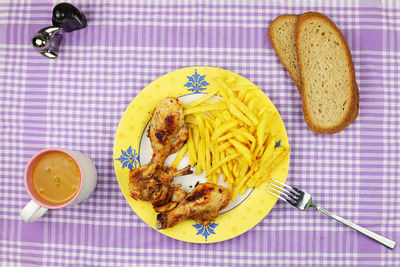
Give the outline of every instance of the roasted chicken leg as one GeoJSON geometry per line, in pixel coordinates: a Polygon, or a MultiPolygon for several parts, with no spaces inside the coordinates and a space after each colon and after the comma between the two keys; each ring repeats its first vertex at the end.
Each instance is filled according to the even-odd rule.
{"type": "Polygon", "coordinates": [[[170,184],[176,176],[189,174],[192,173],[189,166],[181,170],[177,170],[166,166],[161,166],[155,162],[138,168],[133,169],[130,173],[129,180],[129,187],[132,198],[147,201],[151,201],[155,210],[158,212],[169,210],[173,208],[186,197],[186,193],[183,189],[178,189],[182,186],[179,184],[170,184]]]}
{"type": "Polygon", "coordinates": [[[188,138],[188,128],[185,124],[183,109],[177,98],[167,97],[158,104],[155,109],[151,121],[148,135],[150,139],[153,150],[153,156],[150,162],[158,162],[162,165],[169,155],[179,151],[188,138]]]}
{"type": "Polygon", "coordinates": [[[228,191],[225,187],[206,182],[208,183],[200,184],[194,188],[192,192],[180,203],[174,209],[164,212],[158,214],[156,225],[158,229],[163,229],[174,226],[181,221],[189,218],[196,220],[199,224],[207,225],[217,218],[219,211],[223,209],[228,205],[230,198],[228,191]]]}
{"type": "Polygon", "coordinates": [[[173,226],[181,221],[190,218],[204,225],[211,223],[218,215],[220,210],[226,207],[230,201],[230,197],[227,189],[221,186],[210,183],[198,184],[188,196],[184,190],[180,189],[181,185],[172,183],[175,176],[192,173],[189,166],[180,170],[164,166],[164,161],[169,155],[178,151],[186,141],[188,137],[188,130],[184,120],[183,107],[176,98],[165,98],[155,107],[149,129],[148,136],[150,139],[153,150],[153,155],[149,163],[138,168],[131,170],[129,176],[129,187],[132,198],[152,202],[155,211],[159,212],[157,219],[157,228],[162,229],[173,226]]]}
{"type": "Polygon", "coordinates": [[[188,174],[192,173],[189,166],[181,170],[178,170],[164,166],[164,161],[169,155],[178,151],[186,141],[188,137],[188,129],[185,124],[182,106],[176,98],[164,98],[156,107],[153,112],[148,134],[153,150],[153,155],[151,161],[147,164],[135,169],[131,170],[129,176],[129,187],[132,198],[152,202],[154,209],[158,212],[164,212],[173,208],[186,197],[186,191],[179,189],[181,185],[171,184],[175,176],[188,174]]]}

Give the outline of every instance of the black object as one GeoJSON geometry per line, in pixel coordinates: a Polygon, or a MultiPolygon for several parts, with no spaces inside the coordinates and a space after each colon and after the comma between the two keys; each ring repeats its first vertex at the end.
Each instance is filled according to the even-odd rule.
{"type": "Polygon", "coordinates": [[[87,26],[87,22],[86,18],[76,7],[71,4],[67,3],[61,3],[56,5],[53,9],[53,13],[52,20],[53,26],[49,26],[42,29],[33,36],[32,40],[32,44],[38,52],[47,57],[52,59],[57,58],[59,50],[63,37],[64,32],[71,32],[77,30],[83,29],[87,26]]]}
{"type": "Polygon", "coordinates": [[[60,27],[66,32],[71,32],[77,30],[83,29],[87,26],[87,22],[86,18],[83,13],[80,12],[76,7],[69,3],[64,2],[56,5],[53,9],[53,13],[52,20],[53,26],[60,27]]]}

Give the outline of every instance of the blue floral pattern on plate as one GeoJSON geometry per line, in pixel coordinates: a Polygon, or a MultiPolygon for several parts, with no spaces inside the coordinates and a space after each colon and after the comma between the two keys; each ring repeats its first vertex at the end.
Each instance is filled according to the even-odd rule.
{"type": "Polygon", "coordinates": [[[275,148],[281,146],[281,140],[280,140],[276,142],[275,147],[275,148]]]}
{"type": "Polygon", "coordinates": [[[122,164],[122,168],[128,167],[131,170],[137,167],[139,163],[139,157],[135,148],[133,151],[131,146],[125,151],[121,149],[121,156],[117,159],[115,160],[119,160],[122,164]]]}
{"type": "Polygon", "coordinates": [[[188,80],[188,82],[183,86],[188,87],[188,90],[194,93],[199,93],[207,89],[206,87],[210,84],[205,80],[205,76],[207,75],[200,75],[197,73],[197,69],[195,69],[195,73],[191,76],[187,76],[188,80]]]}
{"type": "Polygon", "coordinates": [[[207,237],[211,235],[212,234],[217,234],[214,231],[214,229],[219,225],[214,222],[213,222],[206,226],[205,226],[201,224],[197,223],[193,225],[198,231],[196,235],[203,235],[205,237],[205,241],[207,241],[207,237]]]}

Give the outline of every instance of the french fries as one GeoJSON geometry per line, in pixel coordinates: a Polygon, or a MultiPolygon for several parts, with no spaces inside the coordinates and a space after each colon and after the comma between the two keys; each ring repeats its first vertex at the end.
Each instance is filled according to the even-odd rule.
{"type": "Polygon", "coordinates": [[[188,150],[188,143],[187,143],[185,144],[184,144],[171,165],[172,168],[177,168],[179,163],[187,152],[188,150]]]}
{"type": "Polygon", "coordinates": [[[260,101],[256,93],[257,88],[253,86],[236,85],[234,76],[224,79],[220,77],[213,80],[218,87],[199,99],[184,106],[185,121],[189,124],[189,137],[187,143],[178,154],[172,166],[177,166],[185,153],[188,153],[190,165],[196,165],[196,175],[206,170],[206,176],[209,181],[217,183],[218,175],[222,175],[232,199],[249,188],[263,184],[271,178],[271,173],[279,164],[282,160],[288,157],[291,148],[276,144],[281,138],[278,132],[274,132],[270,125],[277,113],[272,111],[266,106],[264,101],[260,101]]]}

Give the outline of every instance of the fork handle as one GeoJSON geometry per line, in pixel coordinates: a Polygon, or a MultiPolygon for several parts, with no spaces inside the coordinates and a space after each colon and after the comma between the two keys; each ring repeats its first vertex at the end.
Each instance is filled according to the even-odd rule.
{"type": "Polygon", "coordinates": [[[373,232],[350,221],[343,218],[335,214],[328,211],[323,208],[316,205],[313,205],[314,210],[315,209],[321,213],[334,219],[358,231],[382,244],[391,249],[392,249],[396,246],[396,242],[393,241],[373,232]]]}

